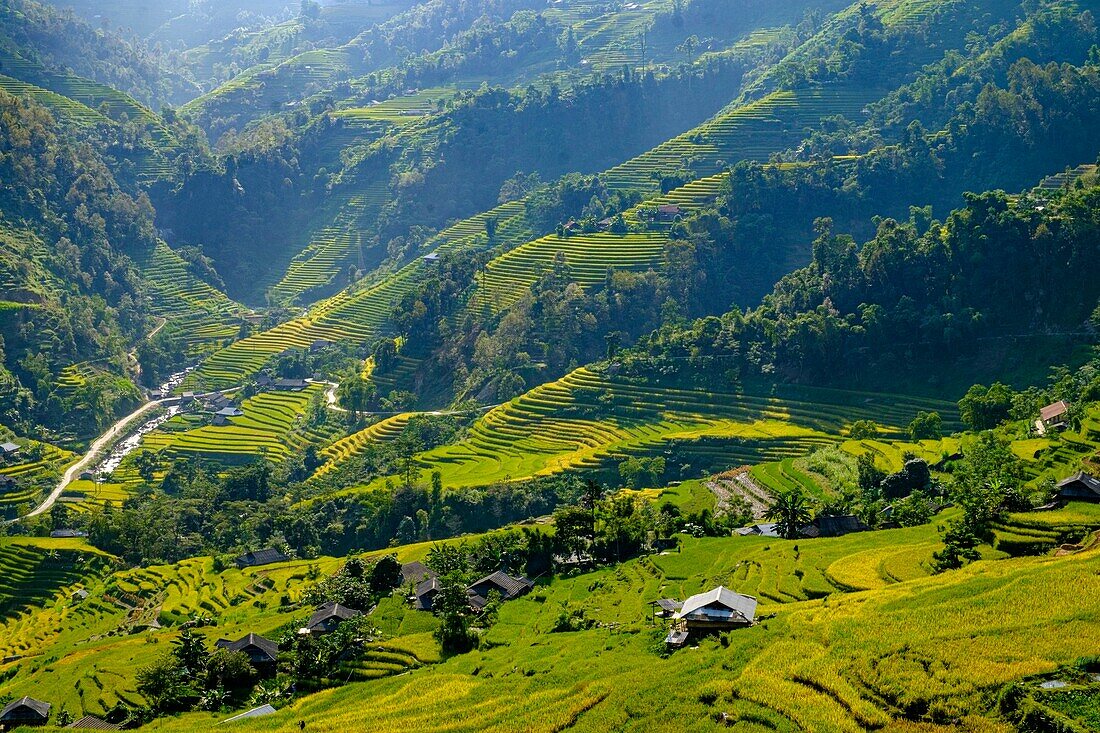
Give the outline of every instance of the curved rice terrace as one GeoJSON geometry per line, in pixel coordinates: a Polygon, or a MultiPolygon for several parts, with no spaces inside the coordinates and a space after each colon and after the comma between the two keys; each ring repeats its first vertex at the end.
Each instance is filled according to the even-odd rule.
{"type": "Polygon", "coordinates": [[[153,147],[136,149],[133,171],[141,182],[150,182],[171,175],[172,167],[166,157],[176,151],[178,143],[159,116],[127,95],[106,85],[66,72],[53,72],[10,51],[0,49],[0,88],[18,96],[29,96],[61,116],[82,126],[99,125],[113,126],[124,117],[128,120],[140,122],[149,136],[153,147]]]}
{"type": "Polygon", "coordinates": [[[422,453],[416,458],[424,476],[438,469],[446,486],[475,486],[571,470],[608,471],[626,456],[670,456],[670,462],[690,463],[693,471],[755,463],[803,455],[813,448],[838,442],[838,433],[857,419],[874,419],[883,424],[883,436],[900,436],[900,430],[921,410],[939,410],[949,424],[956,424],[953,404],[906,396],[780,386],[768,394],[711,392],[635,383],[582,368],[557,381],[542,385],[477,419],[463,440],[422,453]]]}
{"type": "MultiPolygon", "coordinates": [[[[347,289],[314,305],[307,316],[294,319],[271,329],[236,342],[212,355],[188,379],[186,384],[206,388],[222,388],[234,386],[259,370],[269,358],[289,348],[305,348],[316,340],[362,342],[390,332],[390,316],[394,304],[430,272],[431,264],[417,258],[391,275],[347,289]]],[[[444,229],[425,244],[420,253],[464,251],[469,248],[483,248],[490,245],[485,233],[485,220],[492,216],[499,221],[494,243],[523,241],[531,235],[526,223],[523,202],[510,202],[444,229]]]]}
{"type": "Polygon", "coordinates": [[[398,438],[414,413],[401,413],[381,420],[363,429],[336,441],[322,450],[319,454],[327,461],[312,475],[314,479],[322,477],[338,467],[345,461],[354,456],[368,446],[391,441],[398,438]]]}
{"type": "MultiPolygon", "coordinates": [[[[842,114],[855,119],[864,104],[879,95],[828,88],[776,93],[732,112],[719,115],[703,125],[600,175],[611,188],[652,190],[657,172],[683,168],[690,160],[697,175],[709,177],[686,187],[681,197],[700,196],[700,204],[712,197],[720,182],[717,175],[725,163],[745,158],[764,159],[799,140],[805,127],[814,126],[824,117],[842,114]]],[[[423,263],[413,262],[377,284],[353,291],[346,290],[316,305],[308,317],[292,320],[264,333],[249,337],[212,356],[190,379],[188,385],[209,388],[232,386],[258,370],[269,357],[293,346],[303,347],[317,339],[361,341],[387,333],[392,306],[424,272],[423,263]]],[[[518,254],[508,252],[490,265],[480,277],[487,283],[487,292],[477,294],[476,307],[502,308],[513,302],[564,247],[553,236],[534,241],[518,254]]],[[[487,247],[483,222],[491,215],[500,221],[494,245],[518,245],[531,235],[519,202],[511,202],[447,228],[425,245],[424,252],[453,250],[462,244],[487,247]]],[[[664,241],[660,235],[626,235],[626,241],[605,238],[617,235],[597,235],[598,245],[613,241],[624,246],[608,248],[607,260],[591,267],[586,261],[584,277],[592,281],[602,280],[610,266],[644,271],[661,263],[664,241]]],[[[588,250],[576,241],[570,249],[575,256],[588,250]]]]}
{"type": "MultiPolygon", "coordinates": [[[[55,480],[76,457],[73,453],[46,443],[36,443],[42,452],[41,458],[21,460],[17,459],[0,466],[0,475],[9,477],[17,481],[14,486],[0,489],[0,517],[4,516],[9,509],[15,509],[38,499],[49,483],[55,480]]],[[[23,452],[28,451],[29,446],[23,446],[23,452]]]]}
{"type": "Polygon", "coordinates": [[[232,340],[239,332],[241,319],[251,311],[231,300],[222,292],[191,273],[186,262],[162,241],[158,241],[156,248],[143,256],[136,256],[135,261],[141,269],[145,280],[152,288],[152,312],[167,320],[170,331],[185,343],[188,356],[194,356],[207,352],[210,348],[232,340]]]}
{"type": "Polygon", "coordinates": [[[161,453],[164,460],[198,456],[230,463],[248,460],[260,453],[278,462],[311,442],[324,442],[330,438],[334,429],[323,426],[314,429],[304,422],[310,400],[323,394],[324,386],[316,383],[299,392],[263,392],[243,401],[240,408],[245,415],[230,418],[227,425],[195,425],[207,418],[191,413],[184,413],[171,419],[160,429],[146,436],[143,444],[146,449],[161,453]]]}
{"type": "Polygon", "coordinates": [[[348,264],[362,264],[363,228],[360,222],[376,216],[388,199],[388,190],[384,183],[378,182],[347,198],[330,224],[313,234],[308,244],[295,255],[281,279],[268,292],[268,298],[272,303],[287,304],[309,299],[310,294],[329,286],[345,271],[348,264]]]}

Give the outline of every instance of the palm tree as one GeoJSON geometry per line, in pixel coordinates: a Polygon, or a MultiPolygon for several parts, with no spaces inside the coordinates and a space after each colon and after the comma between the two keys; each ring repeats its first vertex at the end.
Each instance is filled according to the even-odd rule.
{"type": "Polygon", "coordinates": [[[776,495],[773,503],[767,511],[766,518],[775,523],[777,533],[782,537],[789,539],[796,538],[800,528],[809,523],[813,517],[812,507],[809,500],[801,491],[793,490],[776,495]]]}

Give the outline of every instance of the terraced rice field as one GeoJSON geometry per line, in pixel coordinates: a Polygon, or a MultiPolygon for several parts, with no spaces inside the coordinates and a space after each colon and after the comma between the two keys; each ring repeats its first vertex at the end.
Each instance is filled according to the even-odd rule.
{"type": "Polygon", "coordinates": [[[12,94],[28,96],[43,104],[56,113],[81,125],[113,125],[122,118],[142,123],[152,142],[152,148],[138,148],[131,157],[135,173],[141,181],[153,181],[171,174],[171,167],[165,155],[173,152],[179,145],[162,120],[153,112],[130,97],[106,85],[66,72],[54,72],[7,50],[0,49],[0,64],[5,76],[0,76],[0,87],[12,94]]]}
{"type": "Polygon", "coordinates": [[[545,384],[479,418],[463,441],[426,452],[417,457],[424,475],[439,469],[447,486],[473,486],[570,470],[611,471],[628,456],[663,456],[672,467],[689,464],[693,473],[804,455],[812,448],[837,442],[836,434],[856,420],[872,418],[887,426],[885,432],[896,436],[919,410],[938,410],[950,425],[956,419],[953,404],[911,397],[802,388],[779,388],[773,393],[720,393],[633,383],[582,368],[555,382],[545,384]]]}
{"type": "Polygon", "coordinates": [[[42,443],[43,457],[36,460],[16,460],[0,467],[0,474],[14,478],[18,483],[14,489],[0,491],[0,517],[29,501],[34,501],[55,478],[59,478],[64,468],[76,458],[74,454],[49,444],[42,443]]]}
{"type": "Polygon", "coordinates": [[[564,256],[570,279],[587,286],[603,282],[609,270],[642,271],[660,268],[664,250],[669,238],[665,232],[646,232],[623,234],[602,233],[562,236],[550,235],[520,246],[491,261],[478,275],[478,292],[470,306],[476,311],[486,306],[494,313],[499,313],[519,300],[542,275],[551,272],[557,257],[564,256]]]}
{"type": "Polygon", "coordinates": [[[315,473],[313,478],[319,478],[334,470],[342,463],[363,450],[366,446],[393,440],[401,434],[413,413],[403,413],[382,420],[335,442],[320,452],[326,462],[315,473]]]}
{"type": "Polygon", "coordinates": [[[53,598],[61,589],[81,583],[86,576],[100,572],[106,567],[106,560],[103,554],[78,541],[23,538],[0,539],[0,619],[10,619],[16,617],[23,611],[53,598]]]}
{"type": "MultiPolygon", "coordinates": [[[[315,340],[362,342],[390,332],[389,320],[394,304],[430,272],[432,265],[417,259],[391,275],[344,291],[315,305],[307,316],[289,321],[269,330],[234,343],[211,356],[189,377],[188,386],[209,389],[235,386],[259,370],[269,358],[291,347],[305,348],[315,340]]],[[[523,241],[531,235],[525,221],[523,202],[509,202],[445,229],[426,243],[420,254],[463,251],[490,246],[484,234],[486,218],[493,216],[499,221],[495,243],[523,241]]]]}
{"type": "Polygon", "coordinates": [[[155,314],[168,320],[168,326],[186,345],[188,355],[202,354],[211,347],[232,339],[238,334],[242,318],[249,313],[248,309],[231,300],[223,293],[190,272],[187,263],[162,241],[150,252],[134,258],[146,280],[152,287],[151,298],[155,314]]]}
{"type": "Polygon", "coordinates": [[[345,108],[333,112],[333,116],[339,119],[354,121],[364,120],[387,123],[400,126],[408,124],[436,111],[437,104],[452,97],[457,90],[453,87],[435,87],[416,91],[416,93],[399,96],[365,106],[345,108]]]}
{"type": "Polygon", "coordinates": [[[61,119],[82,127],[103,125],[108,126],[112,124],[110,119],[92,109],[53,92],[0,73],[0,89],[14,96],[28,98],[44,106],[61,119]]]}
{"type": "Polygon", "coordinates": [[[857,122],[862,116],[861,110],[880,95],[875,90],[853,89],[838,85],[772,93],[758,100],[728,108],[700,126],[668,141],[600,175],[610,188],[650,190],[654,184],[654,175],[665,171],[690,170],[698,177],[713,176],[724,168],[741,160],[766,160],[774,153],[796,144],[809,128],[815,128],[823,118],[840,115],[857,122]]]}
{"type": "Polygon", "coordinates": [[[269,290],[268,297],[272,303],[289,304],[308,299],[311,293],[331,286],[344,271],[349,263],[356,263],[361,259],[362,233],[366,220],[377,215],[388,198],[388,192],[384,183],[377,183],[349,197],[330,225],[324,227],[313,235],[308,245],[295,256],[280,281],[269,290]]]}
{"type": "Polygon", "coordinates": [[[275,461],[284,459],[293,451],[302,449],[309,442],[324,442],[332,436],[327,432],[311,430],[304,422],[307,406],[313,395],[320,395],[325,388],[321,385],[312,385],[302,392],[262,392],[244,401],[241,406],[244,416],[229,419],[230,424],[222,426],[207,425],[189,429],[186,417],[173,418],[160,429],[148,435],[142,444],[145,448],[163,453],[165,458],[176,459],[196,456],[231,463],[250,460],[262,454],[275,461]]]}

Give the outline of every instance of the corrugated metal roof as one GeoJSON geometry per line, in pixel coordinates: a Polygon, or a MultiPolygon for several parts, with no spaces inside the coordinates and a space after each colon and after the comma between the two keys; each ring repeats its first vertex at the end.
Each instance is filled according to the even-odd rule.
{"type": "MultiPolygon", "coordinates": [[[[685,601],[681,610],[674,617],[678,619],[690,618],[702,609],[713,604],[718,604],[735,613],[749,623],[753,622],[758,601],[753,597],[737,593],[723,586],[718,586],[712,590],[692,596],[685,601]]],[[[723,612],[716,609],[707,609],[706,617],[720,616],[723,612]]]]}

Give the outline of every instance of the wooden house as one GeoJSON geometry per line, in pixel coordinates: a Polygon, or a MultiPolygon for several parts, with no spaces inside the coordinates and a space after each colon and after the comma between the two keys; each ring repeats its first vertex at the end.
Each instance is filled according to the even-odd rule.
{"type": "Polygon", "coordinates": [[[418,610],[433,611],[434,601],[440,590],[440,583],[438,577],[430,577],[417,584],[413,596],[413,607],[418,610]]]}
{"type": "Polygon", "coordinates": [[[1056,498],[1062,501],[1073,501],[1100,502],[1100,480],[1083,472],[1079,472],[1073,475],[1063,479],[1056,484],[1057,491],[1056,498]]]}
{"type": "Polygon", "coordinates": [[[488,597],[491,592],[496,590],[504,601],[512,600],[525,594],[533,588],[533,582],[521,576],[512,576],[502,571],[497,571],[471,584],[467,589],[470,606],[477,611],[482,610],[488,602],[488,597]]]}
{"type": "Polygon", "coordinates": [[[260,550],[250,551],[234,559],[234,563],[239,569],[243,569],[247,567],[254,567],[284,562],[290,559],[280,551],[274,548],[266,548],[260,550]]]}
{"type": "Polygon", "coordinates": [[[721,585],[709,591],[694,595],[684,601],[680,609],[673,614],[673,624],[665,642],[671,646],[681,646],[692,635],[701,635],[713,632],[750,626],[754,623],[757,601],[754,597],[736,593],[721,585]]]}
{"type": "Polygon", "coordinates": [[[11,730],[23,726],[42,726],[47,724],[51,707],[51,704],[28,697],[22,697],[7,704],[0,712],[0,729],[11,730]]]}
{"type": "Polygon", "coordinates": [[[252,666],[261,671],[274,671],[279,651],[279,644],[254,633],[250,633],[244,637],[235,641],[220,639],[214,644],[218,648],[222,648],[232,652],[241,652],[247,655],[252,666]]]}
{"type": "Polygon", "coordinates": [[[1036,430],[1039,434],[1044,434],[1050,430],[1059,430],[1066,429],[1069,411],[1069,405],[1064,401],[1058,401],[1040,409],[1040,415],[1035,424],[1036,430]]]}
{"type": "Polygon", "coordinates": [[[8,458],[13,457],[20,452],[20,446],[10,441],[6,442],[0,443],[0,457],[7,459],[8,458]]]}
{"type": "Polygon", "coordinates": [[[306,625],[298,633],[303,634],[321,635],[330,633],[345,621],[362,615],[361,611],[347,607],[335,602],[329,602],[319,607],[310,618],[306,625]]]}

